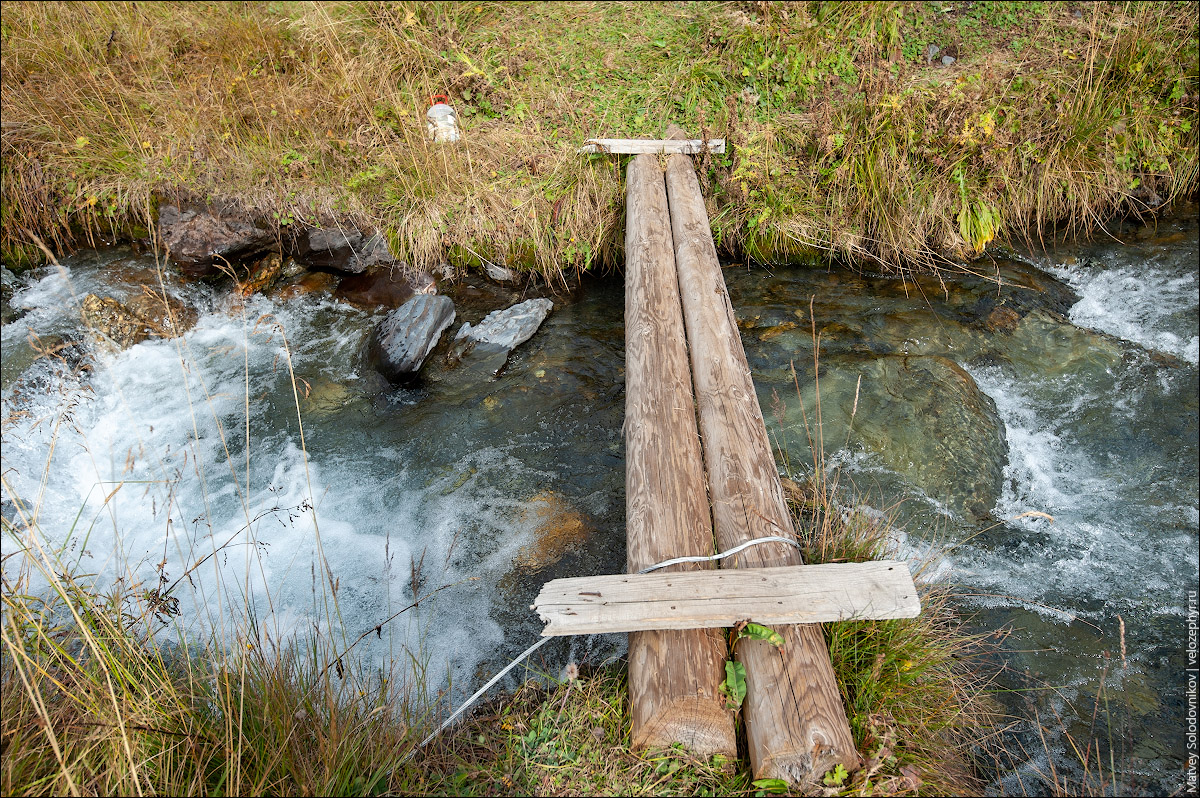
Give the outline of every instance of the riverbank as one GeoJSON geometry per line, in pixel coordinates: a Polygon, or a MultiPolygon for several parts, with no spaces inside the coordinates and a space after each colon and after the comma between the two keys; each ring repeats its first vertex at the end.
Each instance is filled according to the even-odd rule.
{"type": "Polygon", "coordinates": [[[41,259],[33,235],[60,252],[93,240],[148,235],[162,198],[232,202],[273,226],[284,243],[306,227],[339,225],[383,232],[398,256],[416,268],[478,268],[484,259],[553,277],[621,262],[621,160],[575,152],[587,137],[657,136],[673,121],[729,142],[727,155],[703,157],[698,165],[718,246],[761,260],[829,253],[886,270],[935,267],[1009,242],[1090,231],[1111,212],[1151,213],[1195,192],[1197,184],[1197,14],[1194,4],[1020,3],[884,4],[728,4],[286,3],[197,6],[5,3],[3,22],[3,151],[0,254],[14,268],[41,259]],[[460,115],[463,139],[453,146],[427,142],[424,115],[430,95],[448,93],[460,115]]]}

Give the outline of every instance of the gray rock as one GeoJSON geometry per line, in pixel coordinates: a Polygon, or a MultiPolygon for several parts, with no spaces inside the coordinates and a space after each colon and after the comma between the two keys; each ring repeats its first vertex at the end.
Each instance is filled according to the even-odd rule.
{"type": "Polygon", "coordinates": [[[941,62],[943,66],[949,66],[955,63],[956,59],[952,56],[946,55],[941,58],[941,62]]]}
{"type": "Polygon", "coordinates": [[[16,275],[6,267],[0,266],[0,274],[2,274],[2,281],[0,281],[0,323],[7,324],[17,319],[23,312],[11,306],[11,301],[16,289],[16,275]]]}
{"type": "Polygon", "coordinates": [[[360,275],[375,266],[390,266],[397,262],[384,237],[377,233],[368,237],[356,230],[343,230],[336,228],[313,228],[306,231],[297,241],[296,260],[309,268],[328,269],[360,275]]]}
{"type": "Polygon", "coordinates": [[[553,307],[552,300],[542,298],[529,300],[489,314],[476,326],[465,322],[456,335],[449,359],[453,365],[469,358],[475,370],[495,375],[503,369],[512,350],[532,337],[553,307]]]}
{"type": "Polygon", "coordinates": [[[310,268],[329,268],[343,271],[355,253],[356,248],[362,248],[363,236],[356,230],[345,231],[337,228],[312,228],[303,233],[297,242],[296,261],[310,268]]]}
{"type": "Polygon", "coordinates": [[[930,44],[927,49],[925,54],[927,62],[931,63],[937,57],[941,50],[939,46],[935,44],[930,44]]]}
{"type": "Polygon", "coordinates": [[[455,313],[452,301],[443,295],[419,294],[386,316],[373,330],[368,340],[367,352],[370,363],[391,382],[398,383],[415,377],[429,354],[437,344],[442,334],[454,321],[455,313]]]}
{"type": "Polygon", "coordinates": [[[213,207],[181,207],[165,203],[159,210],[159,228],[161,237],[173,260],[185,274],[194,277],[214,276],[220,272],[219,265],[237,264],[261,255],[273,245],[276,236],[271,230],[261,227],[244,215],[232,209],[221,210],[213,207]]]}
{"type": "Polygon", "coordinates": [[[373,267],[393,264],[398,260],[391,251],[385,238],[377,232],[356,249],[343,270],[356,274],[364,272],[373,267]]]}
{"type": "Polygon", "coordinates": [[[533,336],[553,307],[552,301],[544,298],[528,300],[503,310],[495,311],[489,314],[476,326],[466,323],[460,329],[455,338],[456,342],[462,341],[510,351],[533,336]]]}
{"type": "Polygon", "coordinates": [[[503,266],[486,261],[484,261],[485,271],[488,277],[493,280],[500,283],[511,283],[517,281],[518,277],[516,272],[503,266]]]}

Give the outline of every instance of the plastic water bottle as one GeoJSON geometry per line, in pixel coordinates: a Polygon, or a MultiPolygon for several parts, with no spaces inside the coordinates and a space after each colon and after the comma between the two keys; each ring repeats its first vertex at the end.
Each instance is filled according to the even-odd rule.
{"type": "Polygon", "coordinates": [[[427,112],[427,130],[430,137],[434,142],[454,142],[459,140],[460,136],[456,114],[446,95],[436,95],[431,98],[431,106],[427,112]]]}

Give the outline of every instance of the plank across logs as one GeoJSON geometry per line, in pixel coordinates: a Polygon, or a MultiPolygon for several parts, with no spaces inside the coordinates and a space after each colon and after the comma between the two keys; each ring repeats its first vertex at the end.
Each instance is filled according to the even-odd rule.
{"type": "MultiPolygon", "coordinates": [[[[838,765],[853,771],[859,762],[819,621],[916,616],[921,608],[906,564],[899,561],[805,567],[795,547],[775,542],[749,547],[723,561],[721,568],[757,569],[749,574],[715,570],[711,562],[678,563],[642,576],[636,572],[671,558],[708,555],[758,538],[795,535],[710,231],[709,221],[692,163],[684,154],[668,154],[665,176],[656,153],[692,151],[671,146],[687,137],[673,125],[666,142],[639,142],[628,165],[626,192],[626,482],[628,575],[559,579],[546,584],[533,606],[548,623],[544,635],[629,631],[629,691],[635,748],[657,748],[679,743],[701,756],[737,754],[734,717],[721,690],[728,653],[723,627],[744,619],[772,623],[784,640],[782,647],[751,638],[740,641],[735,655],[746,671],[747,693],[742,709],[754,776],[810,784],[838,765]]],[[[619,143],[605,142],[609,152],[620,152],[619,143]]]]}

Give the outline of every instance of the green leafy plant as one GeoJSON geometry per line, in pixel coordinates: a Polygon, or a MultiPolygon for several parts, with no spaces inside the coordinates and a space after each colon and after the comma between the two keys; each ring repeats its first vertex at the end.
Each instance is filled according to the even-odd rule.
{"type": "Polygon", "coordinates": [[[840,762],[835,768],[827,773],[822,779],[822,783],[829,787],[843,787],[849,774],[843,765],[840,762]]]}
{"type": "Polygon", "coordinates": [[[729,659],[725,664],[726,678],[719,688],[727,697],[727,706],[732,709],[739,709],[745,698],[747,691],[746,672],[743,664],[729,659]]]}
{"type": "Polygon", "coordinates": [[[738,642],[743,639],[758,640],[766,642],[778,648],[784,644],[784,638],[779,633],[764,625],[747,621],[738,625],[731,634],[730,659],[725,664],[726,678],[719,689],[727,696],[727,705],[733,709],[739,708],[745,699],[748,687],[744,665],[732,659],[738,642]]]}

